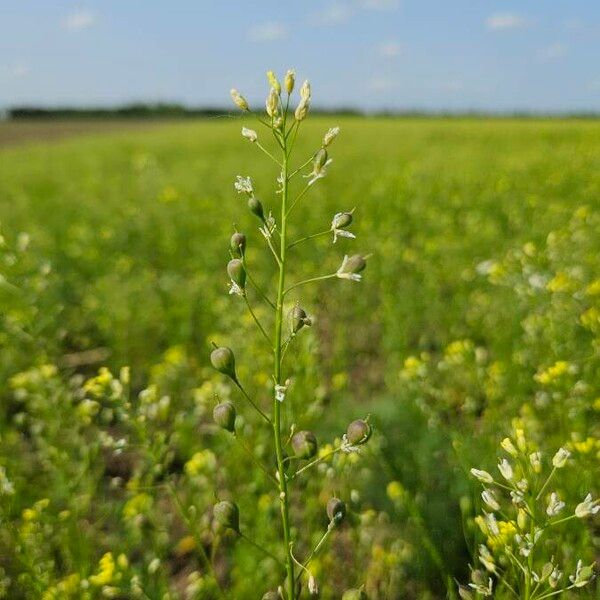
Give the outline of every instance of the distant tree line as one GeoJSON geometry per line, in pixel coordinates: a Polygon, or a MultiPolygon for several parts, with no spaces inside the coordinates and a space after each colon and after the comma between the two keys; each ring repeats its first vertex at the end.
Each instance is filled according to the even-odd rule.
{"type": "MultiPolygon", "coordinates": [[[[125,105],[112,107],[67,107],[15,106],[0,112],[0,119],[38,119],[42,120],[57,119],[109,119],[119,118],[136,119],[222,117],[233,113],[232,108],[215,106],[193,107],[175,103],[133,103],[125,105]]],[[[595,119],[600,117],[600,113],[591,111],[571,112],[558,112],[552,113],[520,110],[495,112],[478,110],[432,111],[417,109],[365,111],[351,107],[319,108],[311,108],[311,113],[327,115],[358,116],[429,118],[465,117],[484,118],[494,117],[515,118],[566,118],[595,119]]]]}

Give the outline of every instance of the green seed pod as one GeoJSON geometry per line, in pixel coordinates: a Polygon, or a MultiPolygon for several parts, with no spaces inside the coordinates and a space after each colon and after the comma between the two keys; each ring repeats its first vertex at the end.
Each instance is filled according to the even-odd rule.
{"type": "Polygon", "coordinates": [[[346,509],[344,502],[339,499],[335,497],[331,497],[328,502],[326,509],[327,515],[331,521],[336,524],[340,523],[343,519],[345,515],[346,509]]]}
{"type": "Polygon", "coordinates": [[[292,437],[291,444],[296,456],[301,459],[310,459],[316,455],[318,446],[316,436],[310,431],[299,431],[292,437]]]}
{"type": "Polygon", "coordinates": [[[237,379],[235,369],[235,358],[231,349],[227,347],[218,347],[213,350],[210,357],[212,366],[218,371],[223,374],[226,375],[235,381],[237,379]]]}
{"type": "Polygon", "coordinates": [[[229,261],[227,268],[227,272],[231,280],[236,284],[243,290],[245,288],[246,278],[246,273],[244,265],[241,259],[236,258],[229,261]]]}
{"type": "Polygon", "coordinates": [[[314,167],[317,172],[322,169],[325,165],[328,159],[328,155],[327,151],[322,147],[316,154],[314,160],[314,167]]]}
{"type": "Polygon", "coordinates": [[[236,504],[230,501],[225,500],[214,505],[213,510],[215,528],[217,531],[232,530],[238,533],[240,532],[239,527],[239,510],[236,504]]]}
{"type": "Polygon", "coordinates": [[[356,254],[351,256],[347,259],[344,271],[348,273],[358,273],[364,270],[366,266],[366,259],[362,255],[356,254]]]}
{"type": "Polygon", "coordinates": [[[342,597],[342,600],[368,600],[366,593],[361,589],[350,589],[345,591],[342,597]]]}
{"type": "Polygon", "coordinates": [[[372,429],[368,422],[359,419],[354,421],[348,425],[346,435],[348,442],[353,445],[361,445],[367,442],[371,436],[372,432],[372,429]]]}
{"type": "Polygon", "coordinates": [[[336,213],[333,220],[332,224],[335,229],[343,229],[349,227],[353,221],[353,216],[351,212],[343,212],[339,213],[336,213]]]}
{"type": "Polygon", "coordinates": [[[236,232],[231,236],[230,243],[230,248],[232,253],[234,257],[241,258],[244,254],[246,246],[246,236],[242,233],[236,232]]]}
{"type": "Polygon", "coordinates": [[[256,197],[252,196],[248,200],[248,206],[251,212],[255,214],[261,221],[264,221],[264,212],[262,204],[256,197]]]}
{"type": "Polygon", "coordinates": [[[305,311],[300,307],[296,305],[292,310],[291,317],[291,328],[293,333],[296,333],[305,326],[309,326],[312,324],[311,320],[307,315],[305,311]]]}
{"type": "Polygon", "coordinates": [[[216,405],[213,410],[213,418],[216,424],[222,428],[234,434],[235,429],[236,411],[234,405],[229,400],[216,405]]]}

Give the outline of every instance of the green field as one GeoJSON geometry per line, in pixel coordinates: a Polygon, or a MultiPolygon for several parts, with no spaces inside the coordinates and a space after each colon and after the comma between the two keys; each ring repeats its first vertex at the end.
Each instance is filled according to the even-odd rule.
{"type": "MultiPolygon", "coordinates": [[[[307,407],[307,423],[324,442],[342,434],[349,420],[370,414],[376,431],[367,453],[340,457],[334,468],[345,477],[315,477],[293,501],[317,533],[322,526],[322,503],[332,491],[347,497],[352,528],[341,528],[314,568],[321,574],[323,598],[339,598],[344,588],[365,583],[369,598],[445,598],[453,579],[465,583],[483,537],[473,518],[480,512],[480,489],[468,473],[472,466],[495,472],[500,440],[523,428],[528,451],[540,449],[549,460],[560,445],[573,454],[552,485],[569,507],[599,493],[600,412],[600,122],[577,120],[315,118],[304,124],[297,155],[309,156],[329,126],[340,125],[342,132],[331,148],[331,169],[295,211],[290,237],[328,228],[334,213],[355,208],[354,240],[321,238],[293,249],[292,280],[335,271],[345,253],[372,253],[362,282],[327,281],[303,288],[301,299],[316,322],[291,355],[298,377],[293,401],[307,407]]],[[[235,495],[247,530],[266,547],[277,544],[277,498],[243,452],[211,425],[214,394],[236,399],[236,392],[209,367],[211,341],[235,347],[240,373],[258,396],[268,397],[269,365],[257,350],[260,340],[242,306],[227,290],[228,241],[234,224],[248,235],[248,258],[265,288],[273,289],[275,272],[253,218],[232,186],[236,175],[251,175],[264,206],[274,208],[275,169],[240,134],[241,120],[227,118],[186,122],[0,149],[0,385],[0,598],[100,598],[109,585],[119,598],[212,598],[195,547],[169,495],[159,484],[173,476],[185,501],[195,505],[201,538],[216,491],[235,495]],[[170,398],[148,428],[148,444],[167,449],[166,472],[152,479],[145,471],[144,450],[132,443],[121,452],[113,443],[123,435],[113,421],[117,396],[127,393],[134,403],[142,391],[141,402],[170,398]],[[110,551],[116,562],[112,578],[102,579],[101,557],[110,551]],[[130,366],[131,383],[118,372],[130,366]],[[135,596],[136,581],[145,595],[135,596]]],[[[256,598],[279,581],[275,567],[249,545],[226,538],[214,551],[216,569],[231,598],[256,598]]],[[[563,562],[566,581],[580,558],[587,564],[600,554],[598,517],[570,521],[543,550],[563,562]]],[[[248,443],[267,461],[272,460],[269,442],[248,415],[248,443]]],[[[595,599],[600,589],[595,581],[572,596],[595,599]]]]}

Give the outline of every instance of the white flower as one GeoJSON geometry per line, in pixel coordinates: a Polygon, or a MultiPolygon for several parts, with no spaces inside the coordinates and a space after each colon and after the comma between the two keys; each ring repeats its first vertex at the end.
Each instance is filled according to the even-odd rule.
{"type": "Polygon", "coordinates": [[[524,495],[521,492],[517,491],[511,491],[510,494],[512,502],[515,506],[520,507],[524,507],[526,504],[524,499],[524,495]]]}
{"type": "Polygon", "coordinates": [[[485,523],[489,531],[492,536],[498,536],[500,533],[496,518],[493,513],[484,513],[484,517],[485,523]]]}
{"type": "Polygon", "coordinates": [[[349,441],[346,434],[343,434],[341,447],[342,451],[349,454],[352,453],[360,453],[362,449],[358,446],[352,445],[349,441]]]}
{"type": "Polygon", "coordinates": [[[549,583],[550,587],[554,589],[555,588],[562,577],[564,573],[560,571],[556,568],[555,567],[550,575],[548,583],[549,583]]]}
{"type": "Polygon", "coordinates": [[[338,135],[340,131],[340,127],[335,126],[337,127],[330,128],[326,133],[324,136],[322,144],[326,148],[338,135]]]}
{"type": "Polygon", "coordinates": [[[242,297],[244,296],[244,292],[237,283],[232,280],[231,279],[229,286],[229,294],[232,295],[237,295],[242,297]]]}
{"type": "Polygon", "coordinates": [[[503,459],[498,465],[498,468],[502,475],[507,481],[511,481],[514,475],[513,470],[511,465],[507,459],[503,459]]]}
{"type": "Polygon", "coordinates": [[[553,466],[558,469],[564,467],[568,458],[570,457],[571,453],[566,449],[561,447],[556,453],[553,458],[552,461],[553,466]]]}
{"type": "Polygon", "coordinates": [[[258,138],[258,135],[256,131],[245,127],[242,127],[241,133],[243,137],[247,139],[251,142],[256,142],[258,138]]]}
{"type": "Polygon", "coordinates": [[[236,189],[238,193],[245,193],[251,196],[254,192],[251,177],[243,177],[238,175],[234,184],[234,188],[236,189]]]}
{"type": "Polygon", "coordinates": [[[592,500],[592,497],[590,493],[588,493],[583,502],[577,505],[575,509],[575,515],[579,518],[584,518],[593,515],[597,514],[600,510],[600,502],[597,500],[592,500]]]}
{"type": "Polygon", "coordinates": [[[5,468],[2,466],[0,466],[0,496],[3,495],[9,496],[14,494],[15,492],[13,483],[7,477],[5,468]]]}
{"type": "Polygon", "coordinates": [[[306,178],[310,178],[308,182],[308,186],[312,185],[318,180],[325,177],[327,173],[327,168],[333,161],[333,159],[329,158],[322,166],[314,165],[312,172],[304,176],[306,178]]]}
{"type": "Polygon", "coordinates": [[[494,573],[496,572],[496,568],[493,556],[485,545],[481,544],[479,547],[479,560],[489,572],[494,573]]]}
{"type": "Polygon", "coordinates": [[[315,578],[312,573],[309,575],[308,582],[308,590],[310,595],[313,596],[318,596],[320,592],[317,580],[315,578]]]}
{"type": "Polygon", "coordinates": [[[565,502],[561,501],[556,492],[551,492],[550,499],[546,511],[547,515],[551,517],[555,516],[561,512],[565,506],[565,502]]]}
{"type": "Polygon", "coordinates": [[[494,482],[493,477],[487,471],[474,468],[471,468],[470,473],[479,481],[483,483],[487,483],[489,484],[494,482]]]}
{"type": "Polygon", "coordinates": [[[259,227],[259,230],[264,237],[268,240],[272,237],[272,235],[276,229],[276,222],[274,218],[270,212],[265,221],[263,226],[259,227]]]}
{"type": "Polygon", "coordinates": [[[489,507],[493,510],[498,511],[500,510],[500,506],[495,497],[494,493],[490,490],[484,490],[481,494],[482,499],[487,505],[489,507]]]}

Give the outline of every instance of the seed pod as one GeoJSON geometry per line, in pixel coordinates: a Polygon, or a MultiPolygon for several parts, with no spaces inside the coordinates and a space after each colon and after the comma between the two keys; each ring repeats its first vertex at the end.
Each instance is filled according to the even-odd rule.
{"type": "Polygon", "coordinates": [[[233,403],[229,401],[225,401],[216,405],[213,410],[213,418],[216,424],[222,428],[234,434],[235,429],[236,411],[233,403]]]}
{"type": "Polygon", "coordinates": [[[346,262],[345,268],[345,272],[355,274],[360,272],[364,270],[366,266],[366,259],[362,255],[356,254],[349,257],[346,262]]]}
{"type": "Polygon", "coordinates": [[[285,89],[288,94],[291,94],[294,88],[295,82],[295,71],[291,69],[287,71],[287,72],[284,79],[284,85],[285,89]]]}
{"type": "Polygon", "coordinates": [[[230,243],[230,248],[232,253],[234,257],[241,258],[245,252],[246,244],[246,236],[242,233],[236,232],[231,236],[230,243]]]}
{"type": "Polygon", "coordinates": [[[210,357],[212,366],[218,371],[223,374],[226,375],[235,381],[237,379],[235,369],[235,358],[231,349],[227,347],[216,347],[211,353],[210,357]]]}
{"type": "Polygon", "coordinates": [[[325,148],[321,148],[316,154],[314,160],[314,166],[315,172],[319,172],[322,168],[327,162],[328,158],[328,154],[325,148]]]}
{"type": "Polygon", "coordinates": [[[336,524],[340,523],[343,519],[345,515],[346,509],[344,502],[339,499],[335,497],[331,497],[328,502],[326,508],[327,516],[329,517],[330,521],[336,524]]]}
{"type": "Polygon", "coordinates": [[[355,446],[364,444],[368,441],[372,433],[372,429],[368,422],[360,419],[354,421],[348,425],[346,433],[347,440],[350,444],[355,446]]]}
{"type": "Polygon", "coordinates": [[[214,505],[213,510],[215,528],[217,531],[232,530],[238,533],[240,532],[239,527],[239,510],[236,504],[230,501],[225,500],[214,505]]]}
{"type": "Polygon", "coordinates": [[[366,593],[361,589],[350,589],[343,592],[342,600],[368,600],[366,593]]]}
{"type": "Polygon", "coordinates": [[[246,278],[246,273],[243,262],[239,259],[236,258],[229,261],[227,268],[227,272],[232,281],[238,285],[242,290],[245,288],[246,278]]]}
{"type": "Polygon", "coordinates": [[[299,431],[292,437],[291,444],[296,456],[301,459],[310,459],[316,455],[318,446],[316,436],[310,431],[299,431]]]}
{"type": "Polygon", "coordinates": [[[335,229],[343,229],[349,227],[353,221],[353,216],[351,212],[343,212],[335,214],[335,215],[332,221],[332,227],[335,229]]]}
{"type": "Polygon", "coordinates": [[[264,212],[262,204],[255,196],[251,196],[248,201],[248,206],[251,212],[255,214],[261,221],[264,221],[264,212]]]}
{"type": "Polygon", "coordinates": [[[297,333],[301,328],[305,326],[309,326],[312,324],[311,320],[303,309],[297,305],[292,309],[291,320],[291,327],[293,334],[297,333]]]}

